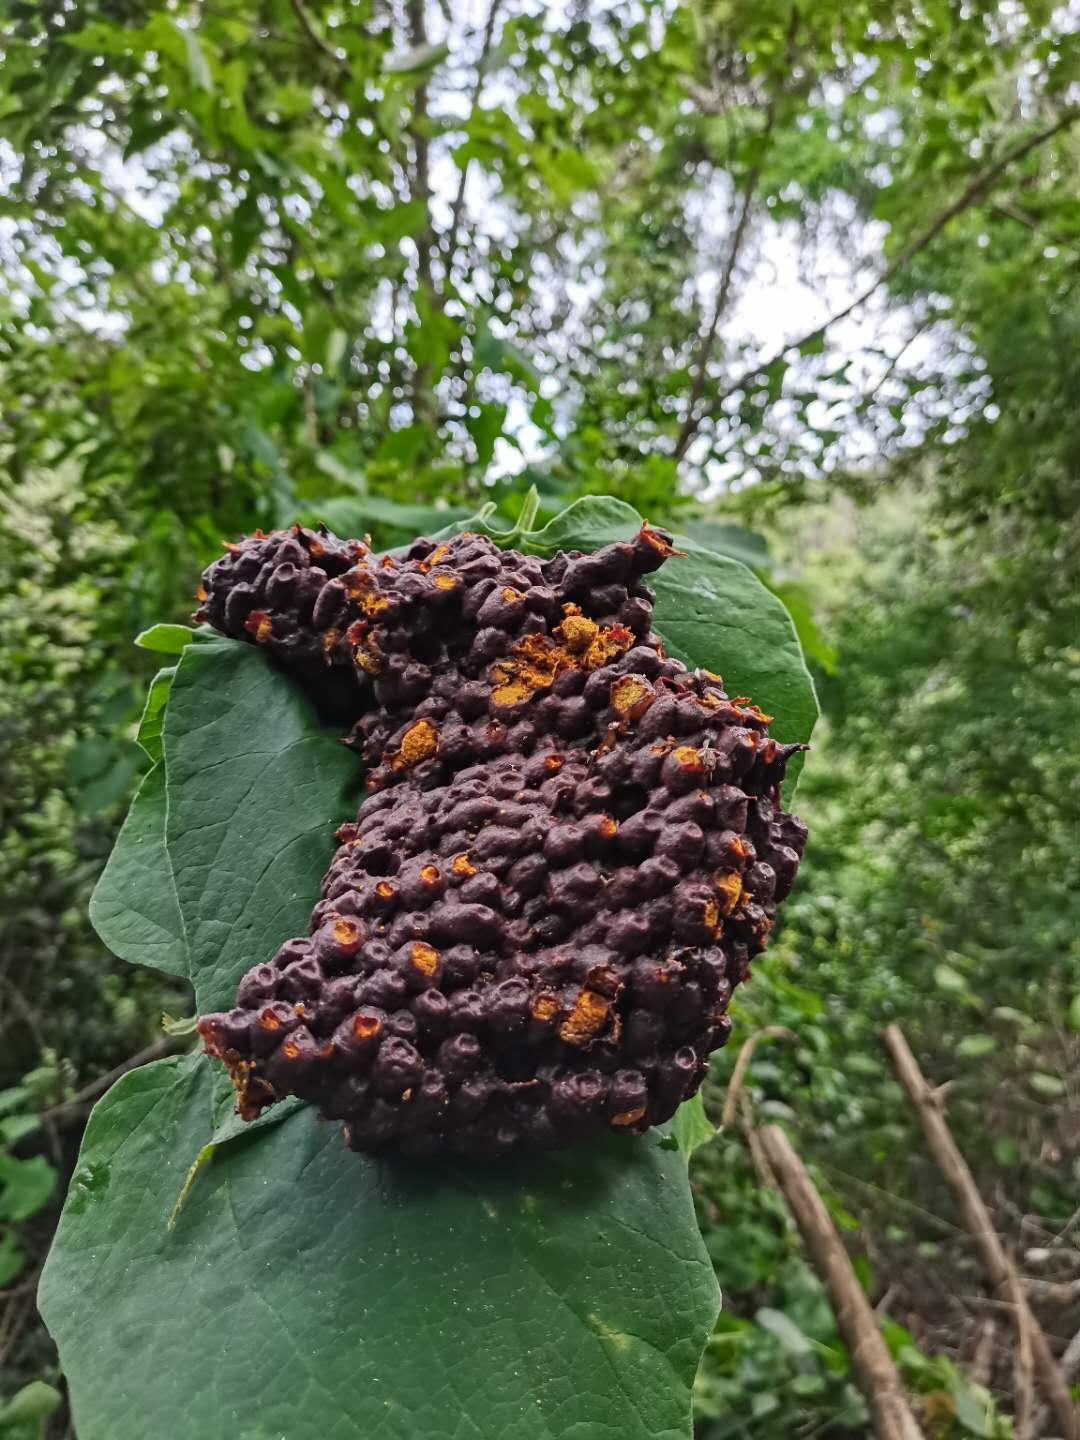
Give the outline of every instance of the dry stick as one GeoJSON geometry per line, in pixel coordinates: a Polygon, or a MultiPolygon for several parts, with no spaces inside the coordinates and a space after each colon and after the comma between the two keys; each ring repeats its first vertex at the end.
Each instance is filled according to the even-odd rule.
{"type": "Polygon", "coordinates": [[[971,1173],[945,1122],[939,1095],[927,1084],[900,1028],[892,1023],[884,1031],[884,1040],[900,1081],[915,1108],[932,1156],[955,1195],[965,1225],[979,1249],[995,1294],[1012,1309],[1019,1337],[1021,1365],[1028,1345],[1047,1400],[1066,1440],[1080,1440],[1080,1420],[1062,1372],[1056,1362],[1045,1335],[1031,1311],[1017,1269],[1001,1243],[971,1173]]]}
{"type": "Polygon", "coordinates": [[[744,1081],[746,1072],[758,1043],[764,1040],[775,1038],[795,1039],[793,1032],[782,1026],[768,1026],[757,1032],[751,1034],[742,1045],[726,1090],[721,1119],[721,1127],[725,1129],[730,1127],[735,1117],[736,1107],[744,1081]]]}
{"type": "Polygon", "coordinates": [[[815,1186],[784,1132],[776,1125],[768,1125],[759,1132],[763,1150],[796,1221],[808,1253],[827,1290],[840,1334],[850,1353],[856,1379],[866,1399],[878,1440],[923,1440],[922,1433],[909,1406],[899,1374],[878,1329],[876,1318],[815,1186]]]}
{"type": "MultiPolygon", "coordinates": [[[[469,100],[469,115],[476,109],[483,86],[485,65],[493,39],[499,0],[491,0],[483,34],[481,49],[477,62],[476,76],[469,100]]],[[[452,206],[449,226],[442,236],[447,252],[447,273],[448,277],[455,252],[457,232],[464,203],[467,178],[470,163],[467,159],[461,170],[458,187],[452,206]]]]}
{"type": "Polygon", "coordinates": [[[355,77],[349,61],[343,56],[319,33],[305,7],[302,0],[291,0],[292,9],[309,43],[325,57],[342,70],[350,80],[355,77]]]}
{"type": "Polygon", "coordinates": [[[928,246],[951,221],[982,199],[1001,177],[1005,170],[1080,119],[1080,109],[1070,109],[1053,125],[1029,137],[1007,151],[992,165],[972,180],[959,197],[937,215],[924,231],[914,238],[871,284],[842,309],[800,338],[786,343],[768,359],[745,371],[716,396],[694,423],[691,438],[705,419],[715,417],[729,398],[778,361],[791,349],[800,349],[822,337],[833,326],[860,308],[928,246]]]}
{"type": "MultiPolygon", "coordinates": [[[[705,387],[708,364],[711,358],[720,321],[726,309],[736,265],[746,237],[753,199],[760,179],[762,166],[760,162],[748,172],[742,189],[741,206],[708,327],[699,352],[685,419],[676,443],[674,454],[676,460],[681,460],[701,423],[696,416],[697,407],[705,387]]],[[[768,146],[775,120],[775,98],[769,103],[762,142],[763,148],[768,146]]]]}
{"type": "Polygon", "coordinates": [[[185,1043],[184,1037],[163,1036],[110,1071],[91,1082],[70,1099],[42,1112],[39,1118],[42,1123],[51,1120],[63,1120],[81,1112],[94,1100],[126,1073],[152,1061],[167,1056],[185,1043]]]}
{"type": "MultiPolygon", "coordinates": [[[[1060,1368],[1068,1384],[1073,1384],[1080,1375],[1080,1332],[1070,1342],[1060,1358],[1060,1368]]],[[[1042,1406],[1034,1417],[1033,1430],[1036,1436],[1041,1437],[1049,1434],[1050,1424],[1050,1407],[1042,1406]]]]}

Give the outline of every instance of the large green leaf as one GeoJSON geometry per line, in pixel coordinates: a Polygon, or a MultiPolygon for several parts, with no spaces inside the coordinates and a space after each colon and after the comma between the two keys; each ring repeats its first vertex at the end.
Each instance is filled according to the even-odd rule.
{"type": "Polygon", "coordinates": [[[658,1131],[491,1167],[376,1160],[347,1153],[335,1128],[319,1126],[306,1108],[248,1141],[234,1139],[210,1157],[171,1230],[165,1228],[191,1161],[213,1132],[215,1085],[208,1061],[188,1057],[161,1062],[126,1076],[94,1111],[40,1293],[41,1310],[58,1343],[81,1440],[277,1440],[446,1440],[581,1440],[607,1434],[626,1440],[683,1440],[690,1435],[690,1385],[719,1301],[715,1280],[696,1227],[683,1158],[658,1131]]]}
{"type": "Polygon", "coordinates": [[[173,975],[188,976],[189,970],[186,940],[165,843],[166,806],[164,765],[159,761],[143,778],[112,852],[90,900],[90,920],[102,941],[115,955],[131,963],[149,966],[173,975]]]}
{"type": "Polygon", "coordinates": [[[255,648],[218,637],[185,648],[172,685],[164,727],[167,786],[166,847],[187,945],[189,970],[200,1012],[230,1004],[237,980],[247,967],[269,957],[284,939],[304,932],[333,848],[333,829],[354,812],[360,772],[355,758],[342,748],[333,733],[320,728],[304,696],[255,648]]]}
{"type": "MultiPolygon", "coordinates": [[[[443,1437],[449,1408],[462,1435],[580,1437],[608,1428],[622,1437],[689,1437],[689,1385],[719,1300],[693,1216],[684,1155],[669,1130],[491,1167],[457,1164],[406,1165],[351,1155],[307,1107],[270,1112],[275,1123],[248,1129],[229,1119],[226,1077],[199,1056],[142,1069],[119,1083],[95,1111],[40,1295],[70,1383],[81,1440],[155,1434],[185,1437],[443,1437]],[[157,1344],[140,1343],[153,1322],[157,1344]]],[[[95,902],[95,921],[110,944],[133,960],[170,958],[194,980],[201,1010],[228,1003],[239,974],[304,926],[331,849],[333,825],[352,812],[358,769],[287,679],[252,647],[201,635],[180,657],[165,713],[163,758],[146,779],[95,902]]]]}

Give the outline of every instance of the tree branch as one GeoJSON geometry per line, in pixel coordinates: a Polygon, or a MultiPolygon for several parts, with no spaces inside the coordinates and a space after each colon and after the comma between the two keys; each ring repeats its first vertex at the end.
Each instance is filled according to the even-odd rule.
{"type": "MultiPolygon", "coordinates": [[[[500,0],[491,0],[484,29],[480,55],[477,61],[476,77],[469,98],[469,114],[473,113],[478,103],[483,84],[485,62],[490,52],[500,0]]],[[[447,256],[448,274],[456,251],[456,236],[463,208],[470,160],[466,160],[460,171],[459,184],[452,206],[449,226],[440,239],[447,256]]]]}
{"type": "Polygon", "coordinates": [[[802,348],[823,337],[829,329],[859,309],[901,272],[942,232],[949,223],[984,198],[1008,168],[1060,133],[1080,120],[1080,107],[1067,111],[1051,126],[1026,138],[1004,153],[997,161],[971,180],[960,196],[939,213],[885,268],[875,280],[844,307],[801,337],[787,342],[768,359],[745,371],[715,396],[698,421],[698,427],[706,419],[715,418],[730,397],[766,372],[790,350],[802,348]]]}
{"type": "Polygon", "coordinates": [[[117,1080],[130,1071],[150,1062],[165,1057],[184,1044],[184,1037],[162,1036],[144,1049],[130,1057],[112,1070],[90,1082],[70,1099],[43,1111],[39,1118],[43,1124],[48,1121],[63,1121],[79,1115],[117,1080]]]}
{"type": "Polygon", "coordinates": [[[916,1111],[931,1154],[955,1196],[965,1225],[978,1248],[995,1294],[1011,1308],[1017,1328],[1020,1351],[1021,1394],[1023,1398],[1022,1371],[1029,1355],[1058,1424],[1067,1440],[1080,1440],[1080,1421],[1065,1380],[1046,1339],[1029,1306],[1016,1267],[998,1237],[990,1215],[970,1171],[946,1124],[939,1095],[927,1084],[901,1030],[894,1024],[887,1026],[883,1037],[898,1077],[916,1111]]]}
{"type": "Polygon", "coordinates": [[[348,60],[339,54],[334,48],[318,31],[302,0],[291,0],[292,9],[309,43],[325,57],[344,72],[351,81],[353,77],[353,70],[348,60]]]}
{"type": "MultiPolygon", "coordinates": [[[[699,352],[685,419],[676,443],[674,455],[677,462],[682,459],[701,423],[697,413],[697,407],[705,387],[708,366],[714,347],[720,319],[726,310],[735,269],[746,237],[753,198],[760,180],[762,165],[760,161],[747,172],[741,194],[741,206],[709,323],[699,352]]],[[[769,102],[762,142],[767,147],[775,122],[775,98],[769,102]]]]}
{"type": "Polygon", "coordinates": [[[794,1034],[788,1028],[781,1026],[769,1026],[749,1035],[741,1047],[731,1076],[726,1089],[724,1103],[720,1122],[721,1128],[728,1129],[735,1118],[736,1108],[747,1070],[757,1045],[762,1041],[775,1038],[794,1039],[794,1034]]]}
{"type": "Polygon", "coordinates": [[[826,1288],[839,1331],[850,1353],[855,1378],[866,1399],[878,1440],[923,1440],[922,1433],[909,1406],[899,1374],[880,1333],[877,1320],[815,1186],[784,1131],[771,1124],[759,1132],[762,1148],[797,1224],[812,1262],[826,1288]]]}
{"type": "MultiPolygon", "coordinates": [[[[424,209],[424,225],[415,238],[417,249],[417,277],[420,290],[425,293],[430,304],[435,307],[439,302],[433,283],[432,254],[435,244],[430,205],[429,141],[426,129],[428,118],[428,88],[426,79],[416,87],[412,121],[410,128],[413,150],[410,180],[411,196],[421,201],[424,209]]],[[[430,383],[431,365],[425,362],[417,364],[412,381],[412,405],[414,422],[435,424],[434,403],[430,383]]],[[[426,0],[408,0],[407,15],[410,44],[417,49],[427,44],[427,36],[425,10],[426,0]]]]}

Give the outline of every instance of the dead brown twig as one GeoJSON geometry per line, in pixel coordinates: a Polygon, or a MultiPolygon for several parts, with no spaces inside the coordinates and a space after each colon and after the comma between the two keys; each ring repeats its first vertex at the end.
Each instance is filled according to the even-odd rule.
{"type": "Polygon", "coordinates": [[[1070,1396],[1068,1385],[1053,1355],[1046,1336],[1033,1315],[1016,1268],[997,1235],[989,1213],[971,1173],[945,1122],[940,1095],[928,1085],[898,1025],[889,1025],[883,1038],[901,1083],[913,1105],[931,1153],[956,1198],[964,1223],[979,1249],[994,1293],[1012,1309],[1018,1333],[1018,1424],[1020,1402],[1026,1404],[1023,1373],[1028,1362],[1037,1373],[1054,1417],[1066,1440],[1080,1440],[1080,1418],[1070,1396]]]}
{"type": "Polygon", "coordinates": [[[757,1045],[762,1041],[777,1038],[795,1040],[793,1032],[782,1026],[769,1026],[748,1036],[740,1050],[727,1087],[721,1117],[721,1128],[729,1129],[734,1120],[737,1106],[747,1072],[757,1045]]]}
{"type": "Polygon", "coordinates": [[[778,1126],[770,1125],[758,1132],[762,1149],[796,1222],[811,1259],[826,1288],[841,1335],[850,1352],[854,1374],[867,1402],[878,1440],[924,1440],[906,1397],[902,1381],[878,1328],[877,1320],[818,1192],[787,1136],[778,1126]]]}

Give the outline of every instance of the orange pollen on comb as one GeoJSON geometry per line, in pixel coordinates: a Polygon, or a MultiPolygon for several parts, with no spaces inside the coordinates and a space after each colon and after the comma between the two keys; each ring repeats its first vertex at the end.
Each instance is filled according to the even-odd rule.
{"type": "Polygon", "coordinates": [[[469,859],[467,853],[463,852],[455,856],[451,862],[451,869],[454,874],[459,876],[468,877],[477,873],[477,868],[469,859]]]}
{"type": "Polygon", "coordinates": [[[282,1052],[286,1058],[293,1060],[298,1059],[301,1053],[300,1048],[295,1042],[290,1039],[285,1041],[282,1046],[282,1052]]]}
{"type": "Polygon", "coordinates": [[[618,831],[618,825],[614,818],[609,815],[604,815],[601,819],[597,827],[597,832],[601,838],[608,839],[614,838],[618,831]]]}
{"type": "Polygon", "coordinates": [[[366,566],[361,564],[346,573],[341,579],[341,583],[351,598],[357,599],[371,589],[373,582],[370,572],[366,566]]]}
{"type": "Polygon", "coordinates": [[[663,534],[655,530],[646,523],[642,526],[639,536],[640,541],[656,552],[665,557],[678,554],[674,547],[663,534]]]}
{"type": "Polygon", "coordinates": [[[551,773],[556,773],[563,768],[564,762],[562,757],[553,754],[546,756],[543,763],[545,769],[551,773]]]}
{"type": "Polygon", "coordinates": [[[410,726],[403,736],[398,754],[393,763],[395,769],[413,766],[435,755],[438,749],[438,732],[436,727],[430,720],[422,719],[410,726]]]}
{"type": "Polygon", "coordinates": [[[432,583],[435,588],[444,591],[450,591],[458,588],[459,582],[455,576],[443,572],[433,576],[432,583]]]}
{"type": "Polygon", "coordinates": [[[208,597],[208,592],[204,584],[200,584],[196,593],[196,598],[201,602],[205,601],[208,597]]]}
{"type": "Polygon", "coordinates": [[[258,1022],[261,1029],[270,1032],[278,1031],[281,1027],[281,1022],[271,1009],[267,1008],[261,1012],[258,1022]]]}
{"type": "Polygon", "coordinates": [[[699,771],[703,769],[700,754],[697,748],[690,746],[679,746],[672,753],[677,762],[684,770],[693,771],[699,771]]]}
{"type": "Polygon", "coordinates": [[[702,918],[705,925],[709,928],[714,930],[718,927],[720,920],[720,913],[719,908],[716,903],[710,900],[706,902],[703,908],[702,918]]]}
{"type": "Polygon", "coordinates": [[[427,864],[422,866],[419,873],[421,881],[428,886],[433,886],[438,884],[441,878],[440,873],[437,867],[431,864],[427,864]]]}
{"type": "Polygon", "coordinates": [[[439,958],[438,952],[430,945],[425,942],[419,941],[413,944],[411,948],[411,964],[420,973],[429,978],[433,976],[438,968],[439,958]]]}
{"type": "Polygon", "coordinates": [[[588,649],[601,631],[596,622],[582,616],[572,615],[566,617],[554,632],[562,639],[567,648],[573,653],[581,653],[588,649]]]}
{"type": "Polygon", "coordinates": [[[547,993],[542,993],[534,999],[531,1009],[531,1013],[536,1020],[543,1022],[550,1021],[556,1014],[558,1010],[558,1002],[555,996],[547,993]]]}
{"type": "Polygon", "coordinates": [[[362,609],[366,615],[373,616],[383,613],[389,607],[389,601],[387,597],[382,595],[373,594],[364,596],[361,602],[362,609]]]}
{"type": "Polygon", "coordinates": [[[644,1116],[646,1107],[642,1106],[616,1115],[610,1121],[612,1127],[623,1128],[634,1125],[644,1116]]]}
{"type": "Polygon", "coordinates": [[[584,668],[591,670],[600,668],[632,647],[635,641],[634,633],[622,626],[615,626],[603,629],[589,646],[584,656],[584,668]]]}
{"type": "Polygon", "coordinates": [[[655,692],[645,679],[629,674],[617,680],[611,685],[610,698],[612,707],[622,718],[637,719],[649,708],[655,699],[655,692]]]}
{"type": "Polygon", "coordinates": [[[611,1002],[605,997],[587,989],[582,989],[571,1012],[560,1028],[559,1037],[566,1043],[581,1047],[586,1045],[606,1024],[611,1010],[611,1002]]]}
{"type": "Polygon", "coordinates": [[[512,587],[503,587],[501,594],[502,599],[508,603],[513,603],[523,598],[522,592],[512,587]]]}
{"type": "Polygon", "coordinates": [[[381,671],[381,663],[375,655],[358,647],[354,652],[355,663],[368,674],[377,676],[381,671]]]}
{"type": "Polygon", "coordinates": [[[263,643],[272,634],[272,617],[265,612],[253,611],[245,622],[245,629],[254,636],[257,643],[263,643]]]}
{"type": "Polygon", "coordinates": [[[733,872],[719,872],[714,878],[714,883],[721,896],[720,905],[720,913],[724,916],[730,915],[736,907],[741,897],[743,888],[740,876],[733,872]]]}
{"type": "Polygon", "coordinates": [[[361,1041],[373,1039],[378,1035],[381,1029],[381,1022],[377,1016],[358,1013],[354,1017],[352,1023],[352,1032],[355,1038],[361,1041]]]}
{"type": "Polygon", "coordinates": [[[387,900],[392,899],[396,893],[394,887],[388,882],[384,880],[377,883],[375,887],[375,893],[380,899],[387,900]]]}
{"type": "Polygon", "coordinates": [[[358,948],[361,940],[361,931],[359,926],[355,921],[345,918],[339,918],[332,927],[332,933],[336,942],[342,949],[351,948],[358,948]]]}

